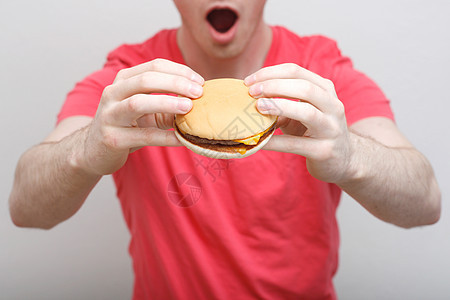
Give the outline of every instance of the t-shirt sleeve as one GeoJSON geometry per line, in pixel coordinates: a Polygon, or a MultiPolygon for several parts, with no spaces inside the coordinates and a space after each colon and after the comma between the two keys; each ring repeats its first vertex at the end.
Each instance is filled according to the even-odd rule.
{"type": "Polygon", "coordinates": [[[69,92],[63,105],[57,117],[57,123],[61,122],[62,120],[72,116],[85,116],[94,117],[102,95],[104,88],[113,82],[118,71],[118,69],[107,64],[104,68],[91,74],[76,84],[74,88],[69,92]]]}
{"type": "Polygon", "coordinates": [[[333,81],[339,99],[343,102],[345,109],[348,126],[362,119],[375,116],[388,118],[394,120],[394,116],[390,106],[390,102],[377,84],[371,79],[363,73],[355,69],[351,61],[348,57],[342,55],[337,45],[333,40],[323,37],[319,37],[320,41],[322,45],[315,54],[318,56],[316,60],[320,65],[318,69],[327,71],[320,75],[333,81]]]}

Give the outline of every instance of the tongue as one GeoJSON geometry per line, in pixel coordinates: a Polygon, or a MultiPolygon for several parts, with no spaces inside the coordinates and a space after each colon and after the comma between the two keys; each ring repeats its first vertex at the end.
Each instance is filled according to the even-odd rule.
{"type": "Polygon", "coordinates": [[[237,18],[236,14],[232,11],[228,9],[217,9],[208,14],[207,18],[210,23],[214,28],[217,32],[223,33],[227,32],[234,24],[237,18]]]}

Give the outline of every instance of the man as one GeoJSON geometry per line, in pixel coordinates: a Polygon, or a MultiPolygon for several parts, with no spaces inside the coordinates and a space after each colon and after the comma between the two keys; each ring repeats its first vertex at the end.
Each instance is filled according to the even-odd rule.
{"type": "Polygon", "coordinates": [[[26,152],[18,163],[14,187],[10,197],[10,211],[14,223],[19,226],[50,228],[72,216],[81,206],[93,187],[104,174],[113,174],[126,221],[132,236],[130,251],[135,272],[134,299],[254,299],[336,299],[332,283],[337,266],[338,235],[335,214],[342,188],[379,219],[404,227],[436,223],[440,213],[440,194],[430,164],[397,129],[387,100],[377,86],[364,75],[354,70],[349,59],[341,55],[334,42],[324,37],[299,37],[281,27],[270,27],[263,20],[264,0],[228,1],[174,0],[182,18],[182,26],[177,30],[164,30],[142,44],[123,46],[110,53],[105,67],[79,83],[69,95],[59,117],[57,126],[44,142],[26,152]],[[226,162],[203,158],[180,146],[171,129],[174,115],[188,112],[192,106],[191,98],[201,96],[204,80],[220,77],[243,78],[253,96],[258,98],[257,106],[261,113],[279,115],[279,128],[264,150],[246,159],[226,162]],[[186,202],[184,188],[189,188],[191,202],[186,202]]]}

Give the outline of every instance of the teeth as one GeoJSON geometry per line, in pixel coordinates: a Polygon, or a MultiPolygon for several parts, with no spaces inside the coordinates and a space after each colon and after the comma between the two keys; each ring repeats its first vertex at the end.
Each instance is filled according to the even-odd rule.
{"type": "Polygon", "coordinates": [[[208,14],[207,19],[209,23],[213,26],[215,30],[221,33],[224,33],[228,31],[235,23],[237,19],[237,15],[232,10],[228,9],[215,9],[208,14]]]}

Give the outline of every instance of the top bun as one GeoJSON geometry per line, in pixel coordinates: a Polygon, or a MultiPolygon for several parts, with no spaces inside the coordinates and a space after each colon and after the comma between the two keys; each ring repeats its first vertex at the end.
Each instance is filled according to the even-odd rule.
{"type": "Polygon", "coordinates": [[[273,125],[276,120],[276,116],[264,115],[259,112],[256,107],[256,99],[250,96],[248,88],[241,79],[222,78],[206,81],[203,87],[203,95],[199,98],[193,100],[193,106],[190,112],[184,115],[176,115],[175,123],[182,132],[202,138],[217,140],[227,140],[244,139],[264,131],[273,125]]]}

